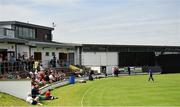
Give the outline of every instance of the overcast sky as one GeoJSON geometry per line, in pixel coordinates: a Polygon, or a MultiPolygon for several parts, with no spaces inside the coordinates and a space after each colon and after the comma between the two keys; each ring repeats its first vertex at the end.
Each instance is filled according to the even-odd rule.
{"type": "Polygon", "coordinates": [[[53,40],[60,42],[83,43],[96,43],[113,44],[136,45],[176,45],[180,46],[180,0],[0,0],[0,21],[20,21],[52,27],[53,21],[56,25],[55,29],[53,32],[53,40]]]}

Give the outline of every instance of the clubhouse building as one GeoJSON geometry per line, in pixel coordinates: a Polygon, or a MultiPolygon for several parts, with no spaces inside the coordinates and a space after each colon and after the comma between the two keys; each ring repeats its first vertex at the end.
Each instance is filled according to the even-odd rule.
{"type": "Polygon", "coordinates": [[[96,44],[82,44],[64,43],[52,41],[53,36],[52,32],[55,28],[50,27],[21,22],[17,21],[0,21],[0,63],[6,61],[12,61],[13,57],[17,59],[21,57],[21,58],[28,59],[33,56],[33,59],[37,61],[41,61],[44,68],[51,66],[49,65],[50,61],[55,57],[58,62],[55,67],[66,67],[71,64],[74,65],[81,65],[100,69],[100,71],[104,70],[110,74],[112,67],[116,66],[120,67],[131,66],[141,67],[146,66],[153,66],[161,68],[163,73],[174,72],[180,72],[180,46],[159,46],[125,45],[118,45],[96,44]]]}

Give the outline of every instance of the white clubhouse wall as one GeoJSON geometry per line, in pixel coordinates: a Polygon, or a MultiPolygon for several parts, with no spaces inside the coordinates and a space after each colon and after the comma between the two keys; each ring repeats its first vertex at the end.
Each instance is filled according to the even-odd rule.
{"type": "Polygon", "coordinates": [[[15,53],[15,44],[2,43],[0,43],[0,49],[7,49],[7,51],[14,51],[15,53]]]}
{"type": "Polygon", "coordinates": [[[118,53],[116,52],[82,52],[82,65],[89,66],[114,66],[118,65],[118,53]]]}
{"type": "Polygon", "coordinates": [[[108,74],[112,74],[112,69],[114,66],[118,66],[118,52],[82,52],[82,65],[83,65],[91,67],[92,70],[96,70],[100,73],[101,68],[99,67],[103,66],[106,66],[106,73],[108,74]]]}
{"type": "Polygon", "coordinates": [[[0,92],[3,92],[17,97],[25,100],[27,96],[27,94],[31,92],[31,80],[3,80],[5,81],[0,81],[0,92]]]}
{"type": "Polygon", "coordinates": [[[29,46],[23,45],[17,45],[17,55],[19,52],[21,56],[25,54],[26,54],[25,57],[26,59],[30,57],[29,52],[29,46]]]}
{"type": "MultiPolygon", "coordinates": [[[[46,48],[38,47],[36,48],[31,48],[31,55],[34,55],[34,52],[41,52],[42,56],[43,67],[48,67],[49,60],[50,61],[53,57],[52,52],[55,52],[56,59],[59,59],[59,53],[74,53],[74,51],[70,50],[72,51],[68,51],[65,49],[58,49],[51,47],[53,48],[46,48]],[[49,56],[46,56],[46,52],[49,52],[49,56]]],[[[58,68],[58,63],[57,66],[58,68]]]]}
{"type": "Polygon", "coordinates": [[[55,49],[57,48],[46,48],[38,47],[36,48],[31,48],[31,55],[34,55],[34,52],[41,52],[42,57],[42,61],[43,67],[48,67],[49,61],[53,58],[52,53],[52,52],[56,52],[55,53],[56,58],[59,58],[59,54],[57,50],[55,49]],[[49,52],[49,56],[46,56],[46,52],[49,52]]]}

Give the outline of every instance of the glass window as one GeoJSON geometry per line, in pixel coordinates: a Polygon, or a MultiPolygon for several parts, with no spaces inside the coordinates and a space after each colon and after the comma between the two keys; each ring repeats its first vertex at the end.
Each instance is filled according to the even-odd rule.
{"type": "Polygon", "coordinates": [[[23,28],[21,27],[19,27],[19,37],[23,37],[23,28]]]}
{"type": "Polygon", "coordinates": [[[46,52],[46,56],[49,56],[49,52],[46,52]]]}
{"type": "Polygon", "coordinates": [[[27,28],[25,28],[25,34],[27,38],[30,38],[28,30],[29,32],[29,29],[27,28]]]}
{"type": "Polygon", "coordinates": [[[25,33],[25,28],[23,28],[22,35],[23,33],[23,38],[27,37],[26,36],[25,33]]]}
{"type": "Polygon", "coordinates": [[[10,37],[14,37],[14,31],[12,30],[6,30],[6,35],[10,37]]]}
{"type": "Polygon", "coordinates": [[[55,56],[55,52],[52,52],[52,56],[55,56]]]}
{"type": "Polygon", "coordinates": [[[28,28],[23,28],[23,38],[28,38],[27,29],[28,28]]]}
{"type": "Polygon", "coordinates": [[[23,27],[16,26],[15,31],[15,32],[16,37],[26,38],[31,39],[35,39],[35,29],[23,27]]]}
{"type": "Polygon", "coordinates": [[[0,36],[5,36],[4,30],[6,30],[1,28],[0,29],[0,36]]]}
{"type": "Polygon", "coordinates": [[[29,29],[29,37],[32,38],[33,38],[32,31],[32,29],[29,29]]]}
{"type": "Polygon", "coordinates": [[[15,27],[15,37],[18,37],[18,27],[15,27]]]}
{"type": "Polygon", "coordinates": [[[35,29],[33,29],[32,32],[32,38],[35,39],[35,29]]]}
{"type": "Polygon", "coordinates": [[[48,38],[47,34],[45,34],[45,40],[49,39],[48,38]]]}

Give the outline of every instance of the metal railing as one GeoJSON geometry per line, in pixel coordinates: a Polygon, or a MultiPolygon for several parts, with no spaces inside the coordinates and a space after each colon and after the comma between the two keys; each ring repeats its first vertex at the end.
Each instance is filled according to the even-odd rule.
{"type": "Polygon", "coordinates": [[[9,73],[10,72],[25,71],[32,71],[33,69],[33,67],[34,61],[13,61],[15,62],[7,61],[3,61],[1,62],[0,63],[0,74],[9,73]]]}
{"type": "Polygon", "coordinates": [[[74,64],[74,60],[56,60],[55,64],[57,65],[55,66],[51,65],[54,63],[50,63],[50,60],[35,61],[33,60],[24,60],[22,61],[1,61],[0,64],[0,79],[4,78],[7,79],[16,79],[20,78],[18,79],[26,78],[28,77],[30,72],[35,72],[33,71],[38,70],[37,66],[41,64],[44,69],[55,68],[66,68],[66,69],[68,68],[70,64],[74,64]]]}

